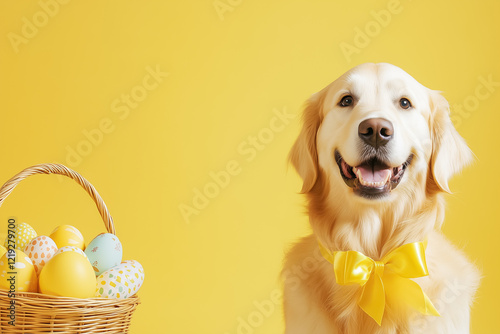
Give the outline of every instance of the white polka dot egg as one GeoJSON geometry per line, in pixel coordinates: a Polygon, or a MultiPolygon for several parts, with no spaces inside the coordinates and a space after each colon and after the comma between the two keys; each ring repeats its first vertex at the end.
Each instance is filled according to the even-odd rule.
{"type": "Polygon", "coordinates": [[[29,224],[25,223],[21,223],[16,226],[13,234],[14,238],[6,238],[4,246],[9,250],[9,245],[24,252],[26,246],[33,238],[37,237],[37,233],[29,224]]]}

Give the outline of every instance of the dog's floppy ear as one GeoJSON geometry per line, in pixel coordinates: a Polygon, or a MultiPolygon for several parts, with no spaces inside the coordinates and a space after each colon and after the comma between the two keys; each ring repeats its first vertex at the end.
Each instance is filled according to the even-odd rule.
{"type": "Polygon", "coordinates": [[[319,92],[311,96],[307,103],[303,113],[303,127],[289,154],[289,159],[302,179],[303,183],[301,193],[306,193],[310,191],[316,182],[318,174],[318,159],[316,145],[316,137],[320,122],[320,116],[323,100],[323,92],[319,92]]]}
{"type": "Polygon", "coordinates": [[[438,91],[431,91],[430,98],[431,109],[430,124],[432,144],[432,153],[430,163],[430,169],[432,178],[440,190],[450,193],[448,182],[451,177],[472,161],[472,153],[465,141],[456,130],[451,121],[449,115],[450,111],[448,102],[438,91]]]}

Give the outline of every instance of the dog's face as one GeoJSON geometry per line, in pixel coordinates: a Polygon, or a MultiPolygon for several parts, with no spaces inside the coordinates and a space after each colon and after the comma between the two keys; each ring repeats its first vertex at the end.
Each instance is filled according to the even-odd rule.
{"type": "Polygon", "coordinates": [[[411,163],[413,170],[421,170],[426,168],[425,160],[429,157],[431,137],[429,127],[429,92],[401,69],[388,65],[372,65],[366,64],[349,72],[334,83],[329,89],[323,104],[323,120],[317,133],[317,147],[319,166],[331,176],[344,181],[346,186],[352,189],[355,195],[369,199],[380,199],[385,197],[401,183],[405,183],[404,176],[411,163]]]}
{"type": "Polygon", "coordinates": [[[363,64],[352,69],[311,98],[304,114],[304,127],[291,152],[291,160],[304,181],[303,192],[310,192],[317,183],[319,173],[325,175],[323,182],[328,182],[331,189],[337,195],[341,193],[363,203],[396,200],[398,192],[413,192],[413,188],[426,183],[425,179],[430,178],[437,189],[448,191],[447,180],[470,159],[470,150],[451,124],[447,102],[440,94],[423,86],[401,69],[389,64],[363,64]]]}

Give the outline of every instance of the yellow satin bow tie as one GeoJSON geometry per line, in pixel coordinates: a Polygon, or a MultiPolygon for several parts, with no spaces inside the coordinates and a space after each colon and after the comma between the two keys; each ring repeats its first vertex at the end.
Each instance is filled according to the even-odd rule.
{"type": "Polygon", "coordinates": [[[438,312],[428,297],[422,290],[418,284],[410,279],[429,275],[425,259],[425,245],[421,242],[414,242],[395,249],[383,257],[381,261],[376,261],[356,251],[336,251],[332,253],[320,243],[320,249],[324,258],[333,264],[336,280],[340,285],[359,284],[363,289],[357,304],[381,326],[386,303],[394,305],[402,302],[414,308],[423,314],[439,316],[438,312]]]}

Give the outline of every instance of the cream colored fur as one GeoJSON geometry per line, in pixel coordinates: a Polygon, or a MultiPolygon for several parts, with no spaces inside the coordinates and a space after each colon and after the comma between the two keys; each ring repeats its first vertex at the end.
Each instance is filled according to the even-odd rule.
{"type": "Polygon", "coordinates": [[[424,333],[449,334],[469,333],[469,313],[473,297],[479,282],[479,273],[462,252],[453,246],[439,231],[444,218],[443,192],[449,192],[448,180],[471,160],[471,152],[450,121],[448,103],[439,93],[424,87],[404,71],[392,65],[382,63],[357,66],[311,97],[303,113],[303,128],[290,153],[290,160],[303,180],[302,192],[307,196],[309,216],[313,234],[302,239],[288,252],[282,275],[284,279],[284,303],[286,334],[424,333]],[[378,325],[357,306],[357,299],[360,292],[359,286],[343,286],[336,284],[332,266],[319,255],[318,240],[331,250],[357,250],[376,260],[380,259],[389,251],[404,244],[428,239],[426,255],[430,276],[415,279],[432,301],[442,317],[423,316],[416,312],[403,313],[399,310],[386,309],[382,325],[378,325]],[[334,151],[339,150],[346,162],[353,166],[362,161],[359,150],[358,124],[366,118],[383,117],[394,124],[394,136],[388,148],[390,163],[397,167],[412,153],[414,157],[399,185],[384,199],[369,200],[356,195],[343,181],[334,157],[334,151]],[[350,108],[338,107],[339,100],[346,94],[356,95],[356,103],[350,108]],[[409,98],[413,106],[412,110],[402,110],[397,103],[401,97],[409,98]]]}

